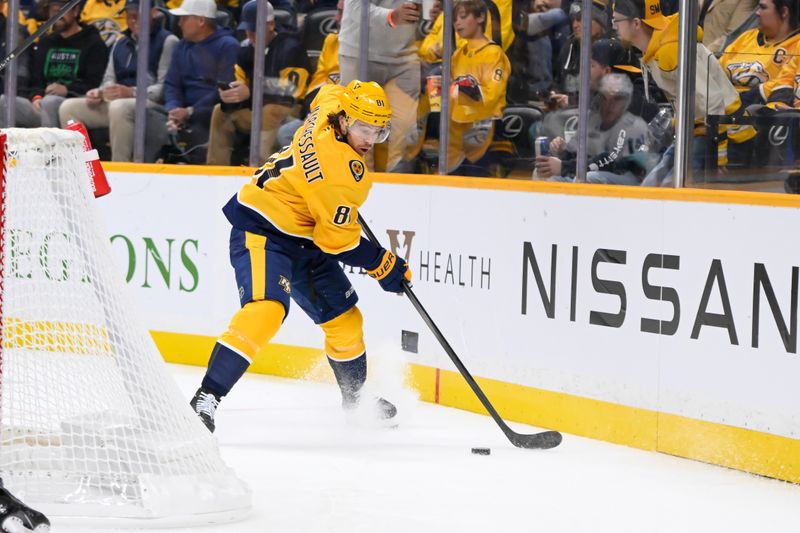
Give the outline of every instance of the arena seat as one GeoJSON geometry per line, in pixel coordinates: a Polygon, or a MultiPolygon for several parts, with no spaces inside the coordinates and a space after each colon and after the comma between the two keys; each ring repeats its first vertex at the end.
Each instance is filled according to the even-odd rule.
{"type": "Polygon", "coordinates": [[[503,121],[505,137],[513,143],[516,158],[521,159],[530,159],[534,157],[534,149],[529,134],[530,127],[535,123],[541,121],[543,117],[542,112],[536,108],[528,106],[507,106],[504,111],[502,121],[503,121]]]}
{"type": "Polygon", "coordinates": [[[297,31],[297,17],[295,13],[289,10],[284,9],[274,8],[274,13],[277,31],[297,31]]]}
{"type": "Polygon", "coordinates": [[[310,12],[305,19],[302,34],[302,39],[312,63],[312,71],[315,70],[322,48],[324,40],[327,35],[336,31],[336,26],[335,22],[336,10],[324,9],[310,12]]]}

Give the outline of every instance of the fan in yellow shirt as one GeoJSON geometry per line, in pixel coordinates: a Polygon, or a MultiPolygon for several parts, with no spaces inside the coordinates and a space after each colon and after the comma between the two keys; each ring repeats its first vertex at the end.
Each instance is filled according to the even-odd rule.
{"type": "MultiPolygon", "coordinates": [[[[487,5],[481,0],[460,0],[454,6],[454,26],[461,43],[453,54],[451,68],[453,82],[450,88],[451,96],[447,172],[470,175],[487,175],[491,157],[486,157],[501,126],[501,120],[506,101],[506,89],[511,67],[505,52],[499,45],[485,36],[488,13],[487,5]]],[[[420,127],[424,132],[425,117],[421,117],[420,127]]]]}
{"type": "MultiPolygon", "coordinates": [[[[679,73],[678,54],[679,15],[663,16],[658,0],[616,0],[612,22],[621,39],[642,51],[643,74],[652,79],[674,105],[677,98],[679,73]]],[[[709,142],[716,142],[717,165],[727,165],[727,127],[721,126],[717,139],[710,139],[706,130],[706,120],[709,115],[736,115],[744,112],[739,95],[714,56],[702,43],[698,42],[696,53],[695,98],[694,115],[695,123],[692,162],[693,171],[700,173],[706,166],[706,149],[709,142]]],[[[670,185],[674,177],[673,168],[674,146],[670,146],[662,156],[660,162],[643,181],[643,185],[670,185]]],[[[756,134],[751,130],[742,134],[751,138],[756,134]]],[[[702,32],[698,27],[698,41],[702,40],[702,32]]],[[[736,140],[744,142],[746,138],[736,140]]]]}
{"type": "Polygon", "coordinates": [[[758,27],[745,32],[727,47],[719,60],[745,105],[758,104],[767,102],[772,92],[779,86],[785,85],[785,80],[777,80],[784,68],[800,50],[800,22],[798,18],[799,7],[797,0],[762,0],[757,10],[758,27]]]}
{"type": "Polygon", "coordinates": [[[769,101],[768,105],[778,109],[788,107],[793,107],[800,108],[800,48],[796,53],[784,67],[776,77],[767,95],[769,101]]]}
{"type": "Polygon", "coordinates": [[[127,23],[125,15],[125,0],[87,0],[83,7],[80,16],[80,21],[84,24],[94,25],[98,30],[107,46],[111,47],[127,28],[127,23]]]}
{"type": "MultiPolygon", "coordinates": [[[[504,51],[509,49],[515,38],[514,29],[512,25],[512,14],[513,4],[512,0],[486,0],[487,16],[482,31],[486,38],[500,45],[504,51]]],[[[443,46],[443,14],[440,13],[436,18],[430,32],[421,42],[418,50],[418,54],[422,60],[428,63],[436,63],[441,61],[443,46]]],[[[456,35],[456,48],[460,48],[465,44],[462,36],[456,35]]]]}

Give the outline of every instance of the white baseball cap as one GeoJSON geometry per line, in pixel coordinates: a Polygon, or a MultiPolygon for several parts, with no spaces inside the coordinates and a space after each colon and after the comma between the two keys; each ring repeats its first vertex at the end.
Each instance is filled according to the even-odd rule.
{"type": "Polygon", "coordinates": [[[168,10],[170,13],[177,16],[182,16],[193,15],[212,19],[216,18],[217,12],[217,5],[215,0],[183,0],[182,4],[177,8],[168,10]]]}

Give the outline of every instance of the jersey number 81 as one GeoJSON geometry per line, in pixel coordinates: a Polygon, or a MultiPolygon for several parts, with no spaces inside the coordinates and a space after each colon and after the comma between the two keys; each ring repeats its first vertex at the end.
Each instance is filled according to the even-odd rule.
{"type": "Polygon", "coordinates": [[[351,209],[349,206],[341,205],[337,207],[333,220],[333,223],[337,225],[344,225],[350,222],[350,217],[351,209]]]}

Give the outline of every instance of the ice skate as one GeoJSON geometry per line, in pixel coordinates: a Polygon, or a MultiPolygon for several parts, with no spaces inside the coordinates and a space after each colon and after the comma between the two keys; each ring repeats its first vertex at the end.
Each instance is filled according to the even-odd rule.
{"type": "Polygon", "coordinates": [[[370,426],[388,427],[392,428],[398,425],[396,420],[397,410],[396,406],[390,402],[380,397],[368,396],[363,400],[360,394],[343,393],[342,406],[348,417],[370,426]]]}
{"type": "Polygon", "coordinates": [[[50,523],[45,515],[29,507],[15,497],[6,489],[3,488],[0,491],[0,531],[7,533],[26,533],[30,532],[41,533],[50,533],[50,523]]]}
{"type": "Polygon", "coordinates": [[[209,390],[202,387],[197,390],[195,395],[190,402],[190,405],[203,422],[210,432],[214,433],[215,427],[214,417],[221,398],[209,390]]]}

